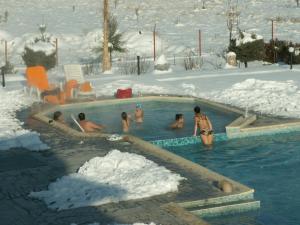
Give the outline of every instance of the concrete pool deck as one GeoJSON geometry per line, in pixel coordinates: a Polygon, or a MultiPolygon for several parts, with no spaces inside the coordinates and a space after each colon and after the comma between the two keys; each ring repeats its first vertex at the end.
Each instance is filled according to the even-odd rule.
{"type": "Polygon", "coordinates": [[[254,190],[211,171],[207,169],[133,136],[128,137],[129,144],[125,142],[108,142],[105,138],[97,137],[81,137],[71,136],[62,130],[48,126],[32,118],[27,120],[28,115],[22,115],[21,119],[26,122],[25,127],[35,130],[41,134],[41,138],[51,149],[44,152],[35,153],[24,150],[15,150],[0,153],[0,208],[3,213],[1,217],[1,224],[40,224],[69,224],[73,223],[84,224],[95,222],[102,224],[117,223],[128,224],[136,222],[142,222],[147,223],[152,222],[165,225],[208,224],[192,214],[207,216],[211,214],[221,214],[227,211],[235,211],[243,205],[247,210],[259,207],[259,202],[253,199],[254,190]],[[27,197],[31,191],[45,190],[50,183],[63,176],[75,172],[86,161],[97,156],[103,156],[113,149],[139,154],[187,178],[179,187],[179,192],[143,199],[110,204],[94,207],[86,207],[61,211],[49,210],[44,202],[27,197]],[[225,194],[216,187],[216,182],[226,179],[233,184],[234,190],[232,194],[225,194]]]}

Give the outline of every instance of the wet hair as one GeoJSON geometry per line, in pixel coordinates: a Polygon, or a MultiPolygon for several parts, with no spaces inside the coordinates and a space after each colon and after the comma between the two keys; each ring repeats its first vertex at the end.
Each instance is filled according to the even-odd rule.
{"type": "Polygon", "coordinates": [[[200,113],[201,111],[200,107],[199,106],[195,106],[194,109],[195,114],[196,113],[200,113]]]}
{"type": "Polygon", "coordinates": [[[80,121],[85,120],[85,114],[84,113],[80,113],[79,112],[78,117],[80,121]]]}
{"type": "Polygon", "coordinates": [[[127,120],[127,113],[126,112],[122,112],[121,114],[121,118],[124,120],[127,120]]]}
{"type": "Polygon", "coordinates": [[[177,121],[183,117],[183,114],[176,114],[175,117],[176,122],[177,121]]]}
{"type": "Polygon", "coordinates": [[[62,112],[58,111],[54,112],[53,116],[53,120],[56,121],[58,121],[60,116],[62,115],[62,112]]]}

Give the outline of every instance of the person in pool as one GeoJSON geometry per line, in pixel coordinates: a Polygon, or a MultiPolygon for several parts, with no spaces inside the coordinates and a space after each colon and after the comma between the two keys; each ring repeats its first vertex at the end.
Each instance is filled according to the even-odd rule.
{"type": "Polygon", "coordinates": [[[200,129],[200,136],[203,144],[207,146],[209,146],[213,144],[213,128],[211,123],[209,119],[206,115],[201,113],[201,110],[199,106],[196,106],[194,109],[195,116],[194,119],[195,124],[194,129],[194,137],[195,135],[196,137],[198,128],[200,129]]]}
{"type": "Polygon", "coordinates": [[[86,120],[86,117],[84,113],[79,113],[78,117],[80,126],[82,127],[85,132],[94,132],[99,131],[105,128],[103,127],[105,126],[98,124],[96,124],[90,121],[86,120]]]}
{"type": "Polygon", "coordinates": [[[61,111],[57,111],[53,113],[53,119],[48,122],[51,123],[55,121],[56,122],[62,123],[65,124],[67,123],[65,121],[63,115],[61,111]]]}
{"type": "Polygon", "coordinates": [[[172,123],[171,126],[172,129],[180,129],[184,127],[184,119],[183,114],[176,114],[175,117],[175,122],[172,123]]]}
{"type": "Polygon", "coordinates": [[[144,112],[142,108],[142,105],[139,103],[136,104],[135,115],[135,121],[138,123],[142,123],[144,118],[144,112]]]}
{"type": "Polygon", "coordinates": [[[122,122],[122,126],[123,132],[129,132],[130,126],[130,124],[131,116],[126,113],[127,112],[122,112],[121,114],[122,122]]]}

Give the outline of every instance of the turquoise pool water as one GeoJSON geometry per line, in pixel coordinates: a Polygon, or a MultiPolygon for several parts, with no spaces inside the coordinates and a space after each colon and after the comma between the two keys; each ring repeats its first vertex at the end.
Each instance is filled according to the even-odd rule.
{"type": "Polygon", "coordinates": [[[300,133],[288,134],[226,141],[216,143],[211,150],[208,150],[200,144],[189,145],[178,147],[168,147],[170,151],[190,160],[202,165],[251,187],[255,189],[255,195],[257,199],[261,200],[261,209],[257,212],[253,214],[230,216],[223,218],[218,218],[210,219],[210,222],[215,225],[247,225],[300,225],[300,137],[300,133]]]}
{"type": "MultiPolygon", "coordinates": [[[[225,127],[239,116],[235,113],[222,111],[195,103],[190,102],[186,103],[152,101],[150,102],[142,102],[142,107],[144,111],[144,124],[137,124],[133,122],[129,133],[140,137],[146,140],[153,140],[191,136],[193,133],[193,128],[194,124],[193,117],[194,116],[193,109],[195,105],[200,105],[200,106],[204,113],[208,115],[212,122],[216,133],[220,133],[225,132],[225,127]],[[185,122],[185,128],[178,130],[173,130],[169,128],[170,124],[175,120],[175,113],[180,113],[184,114],[185,122]]],[[[128,104],[120,104],[114,105],[98,106],[79,108],[65,109],[62,111],[66,120],[71,126],[75,127],[74,124],[70,118],[70,114],[74,114],[77,118],[78,113],[83,112],[86,114],[87,119],[104,125],[108,128],[104,132],[113,133],[122,133],[121,124],[121,113],[124,111],[131,114],[133,118],[136,104],[134,103],[130,103],[128,104]]]]}

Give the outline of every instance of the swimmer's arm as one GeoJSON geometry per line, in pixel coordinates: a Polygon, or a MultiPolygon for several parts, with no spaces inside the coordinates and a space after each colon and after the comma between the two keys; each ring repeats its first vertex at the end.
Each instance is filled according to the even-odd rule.
{"type": "Polygon", "coordinates": [[[207,120],[209,126],[209,130],[212,131],[213,129],[211,122],[208,117],[207,120]]]}
{"type": "Polygon", "coordinates": [[[197,119],[195,118],[194,132],[194,134],[192,135],[196,136],[197,134],[198,127],[197,123],[197,119]]]}
{"type": "Polygon", "coordinates": [[[100,125],[101,124],[97,124],[90,122],[90,126],[95,129],[101,129],[99,130],[104,129],[104,126],[100,125]]]}

